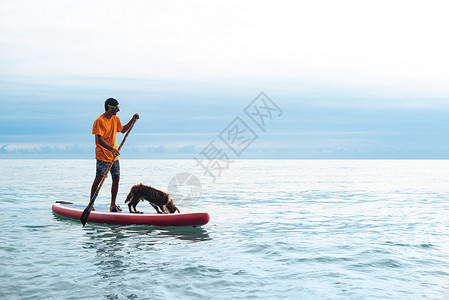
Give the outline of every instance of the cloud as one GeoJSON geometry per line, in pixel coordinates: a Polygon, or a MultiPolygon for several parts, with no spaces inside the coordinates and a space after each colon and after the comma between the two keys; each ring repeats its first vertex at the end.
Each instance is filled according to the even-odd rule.
{"type": "Polygon", "coordinates": [[[237,116],[244,116],[243,109],[263,90],[284,110],[283,116],[264,135],[247,151],[248,156],[265,157],[378,157],[396,155],[413,157],[426,155],[440,157],[449,147],[444,142],[449,112],[449,41],[442,38],[449,23],[445,13],[449,4],[444,1],[378,1],[374,4],[352,0],[336,1],[170,1],[159,2],[138,0],[130,4],[125,1],[47,1],[31,2],[6,0],[0,3],[0,65],[0,102],[0,153],[40,153],[44,154],[87,153],[93,149],[92,122],[103,110],[103,101],[110,96],[119,99],[122,109],[119,116],[124,124],[137,111],[142,116],[126,144],[129,153],[163,155],[191,155],[201,150],[212,140],[237,116]]]}
{"type": "Polygon", "coordinates": [[[7,145],[2,145],[0,148],[0,154],[3,153],[7,153],[7,150],[5,148],[10,144],[5,144],[7,145]]]}
{"type": "Polygon", "coordinates": [[[425,4],[420,1],[377,1],[374,5],[352,0],[338,1],[267,1],[261,2],[243,1],[177,1],[161,2],[133,1],[132,5],[125,1],[98,1],[42,1],[36,2],[2,1],[0,13],[2,35],[0,39],[2,74],[9,77],[74,76],[142,78],[201,81],[213,79],[217,81],[232,78],[236,80],[298,80],[350,86],[383,86],[390,89],[405,88],[448,91],[449,41],[441,38],[449,26],[449,21],[444,13],[448,8],[447,1],[434,1],[425,4]]]}
{"type": "Polygon", "coordinates": [[[80,145],[65,145],[61,146],[47,145],[39,145],[35,146],[27,144],[29,145],[12,145],[6,149],[6,145],[0,147],[0,154],[63,154],[61,153],[68,154],[80,154],[91,153],[92,149],[88,147],[80,145]]]}

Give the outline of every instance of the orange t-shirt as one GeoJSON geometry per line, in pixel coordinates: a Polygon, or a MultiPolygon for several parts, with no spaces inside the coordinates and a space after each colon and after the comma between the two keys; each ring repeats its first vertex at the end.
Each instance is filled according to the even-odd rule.
{"type": "MultiPolygon", "coordinates": [[[[113,157],[112,153],[108,150],[100,145],[97,140],[97,135],[101,135],[107,144],[117,149],[116,140],[116,132],[120,132],[123,128],[119,118],[117,116],[113,115],[111,119],[107,119],[102,113],[94,122],[92,132],[95,136],[95,140],[96,146],[95,150],[96,154],[96,159],[102,161],[111,162],[113,157]]],[[[116,156],[116,161],[118,158],[116,156]]]]}

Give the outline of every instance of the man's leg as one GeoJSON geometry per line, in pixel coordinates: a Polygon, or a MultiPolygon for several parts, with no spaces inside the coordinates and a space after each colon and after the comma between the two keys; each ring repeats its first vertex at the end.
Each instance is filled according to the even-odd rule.
{"type": "Polygon", "coordinates": [[[119,183],[120,177],[114,177],[112,178],[111,195],[111,203],[110,208],[111,212],[115,207],[118,211],[122,211],[122,209],[116,206],[116,198],[118,193],[119,183]]]}
{"type": "Polygon", "coordinates": [[[98,186],[102,179],[102,177],[95,177],[94,181],[92,185],[91,190],[90,198],[91,200],[95,192],[98,187],[98,186]]]}
{"type": "MultiPolygon", "coordinates": [[[[96,176],[93,183],[91,189],[91,193],[90,198],[91,200],[94,195],[95,191],[96,191],[107,169],[106,164],[108,164],[104,162],[99,160],[96,160],[96,176]]],[[[94,210],[94,207],[92,207],[92,210],[94,210]]]]}
{"type": "MultiPolygon", "coordinates": [[[[98,186],[100,183],[102,179],[102,177],[95,177],[94,181],[91,188],[91,193],[90,198],[91,200],[94,195],[95,191],[97,190],[98,186]]],[[[92,209],[93,210],[95,210],[93,206],[92,209]]]]}
{"type": "Polygon", "coordinates": [[[117,206],[116,203],[116,199],[119,187],[120,175],[120,165],[119,160],[115,161],[111,169],[112,184],[111,189],[111,200],[110,211],[122,211],[122,209],[117,206]]]}

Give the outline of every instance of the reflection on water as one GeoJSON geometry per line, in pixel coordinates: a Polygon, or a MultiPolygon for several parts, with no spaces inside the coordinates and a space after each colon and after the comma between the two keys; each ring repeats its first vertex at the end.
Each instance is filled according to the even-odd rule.
{"type": "Polygon", "coordinates": [[[142,238],[146,240],[154,240],[157,244],[158,238],[173,238],[186,241],[197,242],[210,240],[211,238],[206,230],[201,227],[166,227],[137,225],[125,226],[98,224],[92,224],[91,226],[87,225],[84,228],[86,236],[95,241],[95,245],[100,239],[106,242],[111,241],[115,243],[123,239],[135,239],[140,242],[142,238]]]}
{"type": "MultiPolygon", "coordinates": [[[[104,299],[133,299],[138,298],[136,290],[119,288],[125,285],[132,285],[135,280],[131,278],[142,276],[149,277],[148,282],[157,285],[157,277],[161,277],[159,273],[163,268],[168,272],[178,265],[177,261],[183,256],[172,249],[184,248],[186,243],[193,244],[212,239],[206,230],[200,227],[167,227],[145,226],[123,226],[96,224],[89,224],[82,228],[84,235],[82,246],[86,252],[95,255],[92,264],[92,273],[100,287],[104,285],[108,292],[104,294],[104,299]]],[[[160,298],[161,294],[155,294],[151,297],[160,298]]]]}

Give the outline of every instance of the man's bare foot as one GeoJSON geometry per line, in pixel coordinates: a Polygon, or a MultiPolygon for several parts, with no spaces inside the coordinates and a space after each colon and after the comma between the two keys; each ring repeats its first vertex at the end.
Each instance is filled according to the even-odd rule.
{"type": "Polygon", "coordinates": [[[111,206],[110,207],[110,212],[121,212],[122,210],[119,206],[115,205],[111,206]]]}

